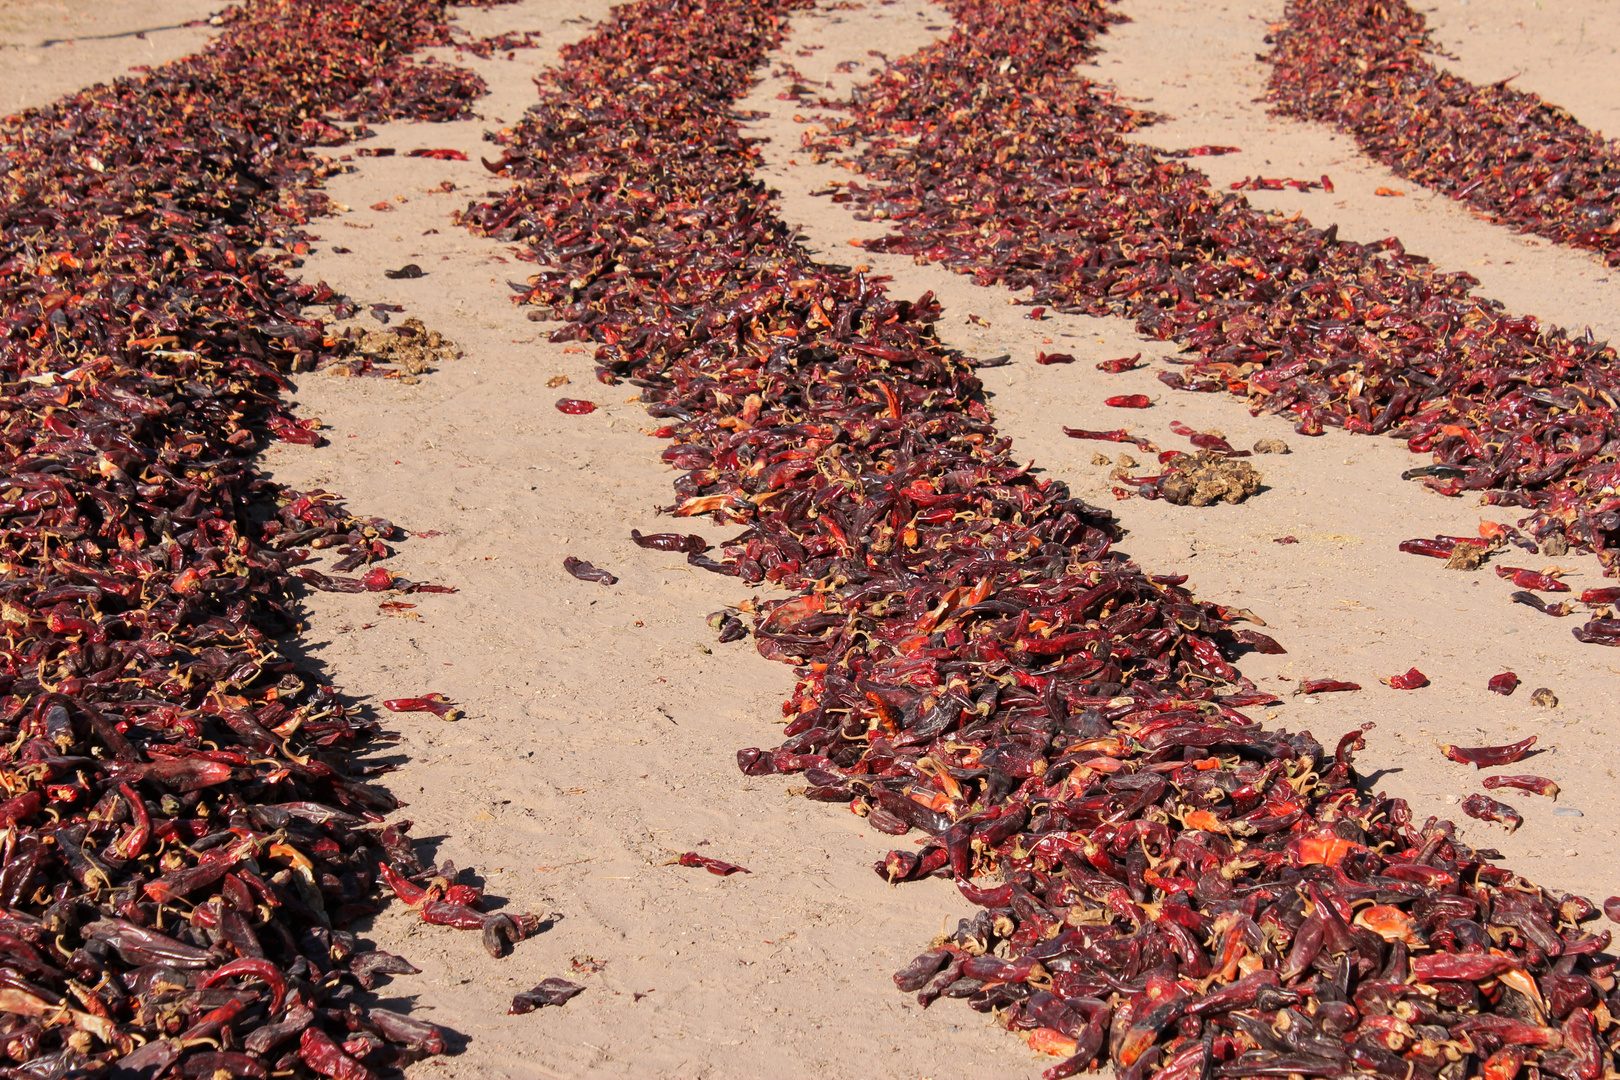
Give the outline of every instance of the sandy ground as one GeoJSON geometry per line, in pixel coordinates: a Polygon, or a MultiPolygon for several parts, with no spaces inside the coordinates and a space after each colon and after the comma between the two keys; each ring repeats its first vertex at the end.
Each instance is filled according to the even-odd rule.
{"type": "Polygon", "coordinates": [[[1612,138],[1620,135],[1620,96],[1617,92],[1616,64],[1620,59],[1620,3],[1610,0],[1564,4],[1547,0],[1437,0],[1435,7],[1424,9],[1436,42],[1451,55],[1436,61],[1468,80],[1483,84],[1510,78],[1517,89],[1533,92],[1575,114],[1583,124],[1612,138]]]}
{"type": "MultiPolygon", "coordinates": [[[[630,388],[600,386],[584,348],[552,344],[507,298],[526,265],[451,224],[449,213],[498,184],[478,164],[483,132],[516,122],[533,96],[532,77],[606,9],[601,0],[536,0],[458,17],[473,34],[540,29],[545,47],[474,65],[492,86],[479,122],[383,126],[366,147],[463,149],[471,163],[368,156],[330,186],[349,212],[311,227],[321,238],[302,272],[366,303],[396,302],[465,350],[417,384],[316,375],[299,379],[298,409],[326,422],[329,448],[274,447],[265,462],[280,481],[341,492],[355,510],[439,535],[401,543],[395,572],[459,587],[458,594],[413,596],[412,619],[380,615],[376,597],[310,595],[305,658],[360,701],[440,690],[468,709],[459,723],[384,713],[401,769],[389,778],[428,853],[476,868],[510,907],[561,914],[553,929],[493,962],[472,935],[417,925],[397,909],[380,915],[368,936],[425,969],[379,991],[465,1034],[461,1054],[416,1065],[411,1076],[1032,1077],[1046,1064],[957,1002],[921,1011],[887,977],[968,906],[942,881],[889,889],[868,867],[895,843],[840,809],[788,797],[786,778],[742,778],[731,761],[737,747],[771,743],[791,674],[742,643],[716,645],[703,615],[749,594],[736,583],[629,544],[629,528],[659,529],[671,479],[630,388]],[[556,974],[590,987],[565,1008],[507,1017],[509,995],[556,974]],[[754,873],[725,879],[661,864],[686,849],[745,864],[754,873]],[[613,570],[617,586],[589,586],[561,572],[568,553],[613,570]],[[588,397],[602,407],[589,417],[564,416],[551,406],[559,396],[588,397]],[[416,281],[382,276],[409,261],[428,272],[416,281]]],[[[1511,587],[1490,573],[1459,573],[1394,550],[1407,536],[1474,532],[1482,510],[1397,479],[1416,460],[1399,443],[1332,433],[1313,441],[1222,396],[1171,393],[1146,372],[1103,376],[1094,361],[1164,347],[1139,341],[1124,321],[1058,317],[1031,323],[1008,294],[906,259],[854,251],[847,241],[881,232],[810,192],[851,174],[795,155],[806,107],[776,98],[787,83],[773,80],[742,105],[773,113],[758,124],[785,215],[830,262],[871,264],[900,295],[941,294],[946,338],[976,355],[1012,354],[1014,365],[984,372],[999,422],[1025,456],[1120,516],[1130,532],[1122,546],[1153,572],[1187,571],[1204,597],[1255,609],[1290,653],[1241,663],[1261,685],[1285,693],[1295,678],[1331,675],[1363,683],[1362,693],[1289,699],[1273,722],[1331,737],[1366,718],[1378,721],[1361,766],[1422,814],[1455,815],[1475,777],[1439,758],[1432,741],[1497,742],[1535,732],[1548,751],[1519,767],[1558,779],[1563,799],[1512,798],[1527,820],[1515,836],[1463,818],[1463,832],[1539,882],[1603,897],[1616,889],[1614,652],[1574,642],[1571,625],[1507,603],[1511,587]],[[1244,506],[1196,510],[1113,496],[1096,455],[1120,448],[1064,439],[1059,425],[1130,426],[1170,448],[1169,420],[1222,430],[1235,444],[1282,436],[1295,453],[1257,459],[1268,488],[1244,506]],[[1099,406],[1107,394],[1142,391],[1160,404],[1128,417],[1099,406]],[[1393,692],[1376,681],[1416,665],[1433,681],[1425,690],[1393,692]],[[1511,699],[1486,693],[1485,680],[1510,667],[1525,683],[1511,699]],[[1034,366],[1036,349],[1079,355],[1069,367],[1034,366]],[[1536,686],[1555,690],[1558,709],[1531,706],[1536,686]]],[[[1152,145],[1235,144],[1247,152],[1208,162],[1218,183],[1254,174],[1334,177],[1336,196],[1276,194],[1276,205],[1360,239],[1395,234],[1445,266],[1470,270],[1513,308],[1616,337],[1616,287],[1594,260],[1510,235],[1432,197],[1373,198],[1388,174],[1359,160],[1347,138],[1273,119],[1255,102],[1267,72],[1252,59],[1280,5],[1224,8],[1155,0],[1126,0],[1134,22],[1109,37],[1095,73],[1181,119],[1140,136],[1152,145]]],[[[949,23],[939,9],[905,0],[801,17],[782,59],[842,90],[881,60],[920,47],[949,23]]],[[[1459,56],[1550,72],[1567,52],[1553,28],[1518,42],[1504,26],[1517,9],[1476,1],[1459,56]]],[[[0,87],[33,79],[18,50],[0,50],[0,87]]],[[[1563,557],[1576,588],[1598,583],[1595,559],[1563,557]]],[[[1592,62],[1589,98],[1613,100],[1614,75],[1592,62]]],[[[1567,4],[1554,27],[1611,5],[1567,4]]],[[[79,77],[104,79],[133,52],[79,77]]]]}
{"type": "Polygon", "coordinates": [[[155,65],[193,53],[204,45],[213,31],[207,26],[185,26],[189,21],[206,20],[225,5],[222,0],[117,0],[116,4],[95,0],[0,0],[0,116],[43,104],[99,82],[109,81],[139,65],[155,65]]]}

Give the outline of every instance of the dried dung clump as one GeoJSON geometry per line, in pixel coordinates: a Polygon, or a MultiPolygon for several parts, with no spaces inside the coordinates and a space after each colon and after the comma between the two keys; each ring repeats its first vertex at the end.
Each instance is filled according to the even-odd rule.
{"type": "Polygon", "coordinates": [[[1206,451],[1193,455],[1183,454],[1169,460],[1159,487],[1164,498],[1177,505],[1206,506],[1222,501],[1235,504],[1258,492],[1261,484],[1260,474],[1245,461],[1206,451]]]}
{"type": "Polygon", "coordinates": [[[461,358],[463,352],[437,331],[427,329],[420,320],[413,317],[405,320],[400,327],[386,330],[364,330],[355,339],[355,352],[349,359],[351,368],[357,358],[368,363],[366,374],[389,374],[371,366],[377,364],[392,364],[402,383],[416,384],[420,376],[445,361],[461,358]]]}
{"type": "Polygon", "coordinates": [[[1489,546],[1485,543],[1458,542],[1455,546],[1445,565],[1447,569],[1474,570],[1480,566],[1489,552],[1489,546]]]}
{"type": "Polygon", "coordinates": [[[1263,454],[1288,454],[1292,452],[1284,440],[1268,437],[1259,439],[1253,446],[1253,452],[1263,454]]]}

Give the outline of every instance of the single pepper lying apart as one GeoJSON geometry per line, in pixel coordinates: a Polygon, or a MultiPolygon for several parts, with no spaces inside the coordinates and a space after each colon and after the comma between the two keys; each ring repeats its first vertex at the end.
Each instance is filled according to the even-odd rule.
{"type": "MultiPolygon", "coordinates": [[[[1241,395],[1255,415],[1289,416],[1303,435],[1320,434],[1325,425],[1400,438],[1442,468],[1414,471],[1423,484],[1446,497],[1478,493],[1486,503],[1523,509],[1528,541],[1554,557],[1571,548],[1594,551],[1610,576],[1620,573],[1620,363],[1612,347],[1520,315],[1474,293],[1475,278],[1438,269],[1391,238],[1360,245],[1298,217],[1259,211],[1239,195],[1215,190],[1188,164],[1164,159],[1131,134],[1152,120],[1082,74],[1100,35],[1118,16],[1104,0],[949,0],[958,26],[948,38],[892,63],[832,122],[804,133],[805,148],[818,158],[860,148],[846,163],[862,174],[840,197],[864,213],[880,205],[894,232],[861,244],[972,275],[975,284],[1030,291],[1018,300],[1060,312],[1132,317],[1143,336],[1180,344],[1190,366],[1159,375],[1171,388],[1241,395]]],[[[1533,111],[1500,133],[1512,151],[1472,146],[1475,129],[1424,97],[1402,129],[1423,123],[1408,149],[1414,168],[1459,169],[1517,198],[1529,215],[1551,207],[1612,216],[1616,189],[1593,170],[1614,168],[1615,152],[1559,139],[1518,141],[1548,113],[1529,99],[1503,99],[1503,107],[1533,111]],[[1497,179],[1496,160],[1515,163],[1497,179]],[[1447,144],[1469,148],[1449,158],[1447,144]]],[[[1381,58],[1412,51],[1398,0],[1298,0],[1291,11],[1311,13],[1310,54],[1325,66],[1322,92],[1405,79],[1407,61],[1381,58]],[[1341,25],[1356,46],[1340,50],[1341,25]]],[[[1594,626],[1575,634],[1581,641],[1620,644],[1620,635],[1594,626]]],[[[1385,108],[1386,98],[1356,96],[1357,108],[1385,108]]],[[[1413,102],[1398,97],[1388,108],[1413,110],[1413,102]]]]}
{"type": "MultiPolygon", "coordinates": [[[[378,910],[377,863],[423,874],[402,824],[382,824],[398,802],[375,781],[394,766],[365,757],[377,730],[276,640],[297,631],[295,568],[312,548],[338,547],[344,572],[387,556],[394,525],[349,514],[329,493],[278,488],[251,461],[272,438],[317,445],[317,422],[293,419],[279,399],[289,373],[343,358],[354,343],[331,336],[309,307],[340,302],[324,284],[297,284],[283,270],[309,249],[308,219],[330,205],[316,185],[334,166],[312,151],[350,138],[335,122],[462,116],[481,83],[463,71],[407,61],[407,50],[450,41],[444,5],[430,0],[250,0],[223,13],[219,36],[202,53],[0,120],[0,777],[5,840],[0,868],[0,1041],[9,1077],[324,1075],[358,1080],[446,1050],[439,1028],[375,1007],[361,994],[389,975],[416,971],[402,958],[360,948],[352,924],[378,910]]],[[[390,572],[371,566],[363,579],[311,579],[358,592],[398,587],[390,572]]]]}
{"type": "MultiPolygon", "coordinates": [[[[488,235],[527,242],[538,265],[521,299],[566,322],[554,339],[594,341],[602,380],[629,379],[672,438],[663,458],[680,471],[672,513],[742,526],[712,566],[749,584],[770,581],[792,597],[747,602],[759,651],[797,669],[782,746],[738,752],[745,774],[802,773],[807,798],[848,806],[879,832],[923,835],[874,867],[890,883],[946,876],[978,911],[895,977],[924,1003],[958,997],[1062,1059],[1051,1078],[1110,1062],[1125,1080],[1261,1077],[1508,1078],[1530,1068],[1571,1080],[1596,1080],[1613,1062],[1615,983],[1608,933],[1583,928],[1595,907],[1526,883],[1461,841],[1450,822],[1415,819],[1405,801],[1362,792],[1351,765],[1366,728],[1347,732],[1329,752],[1308,734],[1266,729],[1238,710],[1275,701],[1232,667],[1242,612],[1194,598],[1181,575],[1152,576],[1113,550],[1114,521],[1015,459],[995,429],[970,365],[933,338],[934,300],[895,301],[871,278],[814,263],[770,206],[733,109],[800,0],[651,0],[622,6],[541,82],[541,100],[503,136],[499,169],[515,186],[495,203],[470,205],[463,220],[488,235]]],[[[933,75],[1052,68],[1075,61],[1086,27],[1059,22],[1092,6],[956,2],[953,12],[997,25],[1004,37],[953,40],[933,75]]],[[[1081,140],[1061,151],[1078,164],[1096,148],[1081,140]]]]}
{"type": "Polygon", "coordinates": [[[1449,744],[1439,746],[1444,756],[1455,762],[1474,765],[1476,769],[1511,764],[1528,757],[1538,737],[1533,735],[1517,743],[1489,747],[1467,748],[1449,744]]]}

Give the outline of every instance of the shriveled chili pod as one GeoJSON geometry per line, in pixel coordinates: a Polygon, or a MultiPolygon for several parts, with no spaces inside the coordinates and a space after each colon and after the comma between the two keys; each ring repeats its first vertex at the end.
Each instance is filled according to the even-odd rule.
{"type": "Polygon", "coordinates": [[[1469,748],[1448,744],[1440,745],[1441,752],[1452,761],[1481,768],[1511,764],[1528,756],[1538,737],[1532,735],[1519,742],[1497,746],[1469,748]]]}

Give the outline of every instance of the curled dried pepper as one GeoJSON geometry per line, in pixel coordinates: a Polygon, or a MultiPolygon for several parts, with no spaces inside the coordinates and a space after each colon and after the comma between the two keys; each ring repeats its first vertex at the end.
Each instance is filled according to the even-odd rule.
{"type": "Polygon", "coordinates": [[[1510,696],[1521,682],[1518,677],[1513,671],[1506,671],[1490,678],[1488,682],[1488,689],[1492,692],[1505,696],[1510,696]]]}
{"type": "Polygon", "coordinates": [[[1387,680],[1387,685],[1394,689],[1409,690],[1423,687],[1428,685],[1429,681],[1426,676],[1414,667],[1404,673],[1392,677],[1387,680]]]}
{"type": "Polygon", "coordinates": [[[1512,764],[1528,756],[1538,737],[1533,735],[1517,743],[1486,747],[1467,748],[1449,744],[1440,745],[1441,752],[1450,760],[1460,763],[1473,765],[1480,768],[1512,764]]]}

